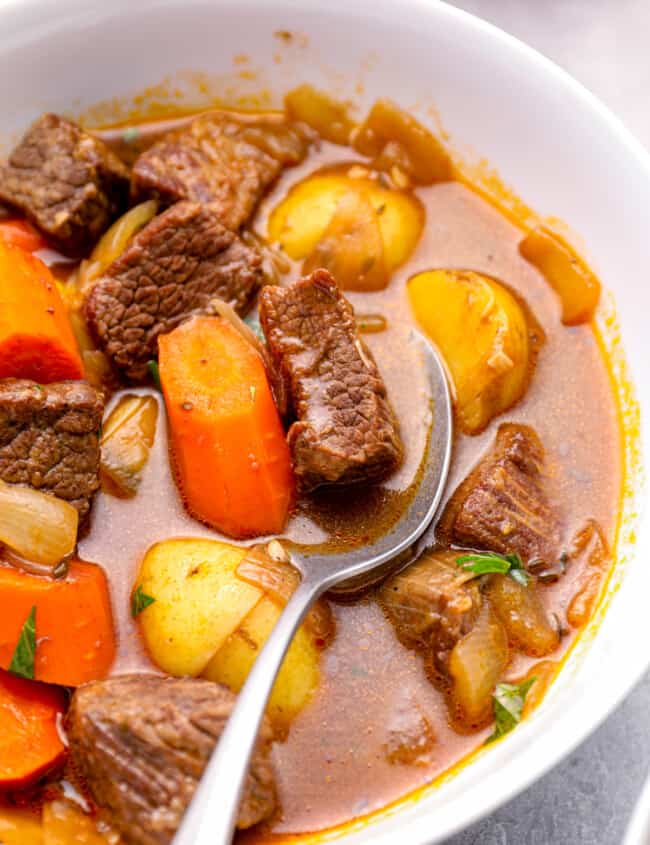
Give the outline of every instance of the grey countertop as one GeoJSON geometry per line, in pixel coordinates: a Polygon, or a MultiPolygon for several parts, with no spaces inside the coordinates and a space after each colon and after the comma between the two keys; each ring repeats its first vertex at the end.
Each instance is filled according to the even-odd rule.
{"type": "MultiPolygon", "coordinates": [[[[601,728],[551,773],[489,817],[449,840],[449,845],[619,845],[650,764],[650,673],[601,728]]],[[[453,4],[486,19],[529,44],[565,68],[594,93],[620,117],[627,126],[650,150],[650,0],[454,0],[453,4]]]]}

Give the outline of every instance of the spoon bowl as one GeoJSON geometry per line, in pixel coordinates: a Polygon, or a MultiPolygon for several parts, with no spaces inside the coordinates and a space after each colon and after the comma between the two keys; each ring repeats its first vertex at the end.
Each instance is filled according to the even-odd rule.
{"type": "Polygon", "coordinates": [[[415,559],[434,540],[434,519],[444,490],[450,463],[453,431],[451,398],[444,367],[434,347],[420,333],[413,331],[412,340],[416,346],[429,387],[432,421],[416,487],[405,511],[391,529],[371,543],[342,552],[324,553],[301,548],[288,549],[292,564],[301,572],[302,580],[284,609],[271,635],[260,653],[240,694],[235,708],[206,768],[174,841],[174,845],[228,845],[232,839],[248,767],[267,700],[284,657],[297,629],[315,601],[325,593],[344,595],[358,592],[382,580],[415,559]]]}

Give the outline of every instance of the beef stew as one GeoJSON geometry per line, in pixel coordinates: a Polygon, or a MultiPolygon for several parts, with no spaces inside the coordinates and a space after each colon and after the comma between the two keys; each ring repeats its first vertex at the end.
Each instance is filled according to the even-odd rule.
{"type": "Polygon", "coordinates": [[[617,405],[592,318],[599,284],[559,237],[509,220],[463,181],[440,141],[394,104],[380,100],[359,127],[342,106],[303,86],[288,96],[286,112],[248,115],[218,111],[146,127],[150,143],[133,161],[116,159],[115,130],[90,133],[52,114],[35,123],[0,172],[0,196],[14,217],[0,225],[0,260],[17,270],[0,280],[0,295],[28,282],[45,288],[68,323],[53,334],[44,366],[36,299],[27,299],[0,328],[0,357],[13,367],[0,382],[0,507],[24,528],[20,544],[0,514],[0,600],[16,606],[0,623],[0,714],[18,749],[36,746],[33,766],[16,774],[0,752],[0,789],[7,805],[29,806],[41,825],[68,826],[70,839],[92,822],[94,835],[130,844],[170,842],[205,760],[260,649],[297,582],[290,560],[292,542],[326,549],[362,544],[397,520],[415,486],[432,412],[408,334],[417,327],[438,345],[448,366],[457,411],[453,466],[436,545],[388,582],[349,602],[321,601],[296,635],[275,686],[239,821],[245,843],[331,828],[383,807],[433,780],[487,741],[505,734],[536,703],[594,609],[613,559],[621,480],[617,405]],[[93,159],[76,172],[66,220],[53,221],[46,186],[76,158],[77,144],[93,159]],[[60,277],[25,252],[45,244],[85,260],[60,277]],[[51,724],[65,722],[66,748],[15,719],[38,706],[51,724]],[[54,552],[41,536],[62,523],[47,500],[78,509],[78,517],[54,552]],[[518,698],[511,723],[498,718],[504,695],[518,698]],[[25,217],[36,228],[32,242],[11,234],[25,217]],[[335,132],[319,122],[328,109],[337,116],[335,132]],[[55,361],[71,368],[62,381],[55,361]]]}

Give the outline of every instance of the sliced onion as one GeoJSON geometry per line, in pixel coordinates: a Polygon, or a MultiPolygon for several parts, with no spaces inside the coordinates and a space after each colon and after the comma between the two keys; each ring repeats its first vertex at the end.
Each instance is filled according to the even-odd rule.
{"type": "Polygon", "coordinates": [[[267,367],[269,365],[267,348],[251,328],[236,312],[230,304],[223,300],[216,297],[210,300],[210,310],[216,315],[221,317],[229,322],[244,338],[249,343],[253,346],[262,358],[267,367]]]}
{"type": "MultiPolygon", "coordinates": [[[[276,547],[281,545],[275,539],[266,546],[258,545],[251,547],[238,566],[236,572],[237,576],[248,583],[260,588],[279,605],[284,606],[300,583],[300,573],[288,562],[288,558],[283,559],[277,554],[276,547]]],[[[334,620],[329,605],[324,601],[317,601],[305,619],[305,625],[319,644],[323,646],[333,638],[334,630],[334,620]]]]}
{"type": "Polygon", "coordinates": [[[466,730],[474,730],[490,721],[492,710],[492,694],[508,663],[509,655],[507,636],[501,624],[488,604],[485,602],[473,629],[458,642],[452,651],[449,662],[449,673],[452,679],[452,697],[453,716],[458,726],[466,730]]]}
{"type": "Polygon", "coordinates": [[[76,280],[76,285],[83,294],[91,284],[104,273],[111,263],[119,257],[137,232],[153,219],[158,209],[158,203],[154,200],[149,200],[135,206],[119,218],[102,236],[94,248],[89,258],[81,263],[76,280]]]}
{"type": "Polygon", "coordinates": [[[101,464],[102,480],[109,480],[108,491],[124,497],[131,497],[135,495],[141,481],[143,470],[148,460],[150,450],[155,438],[158,410],[158,403],[153,396],[128,395],[121,398],[104,423],[101,440],[101,464]]]}
{"type": "Polygon", "coordinates": [[[67,502],[56,497],[21,485],[7,484],[0,480],[0,541],[25,559],[54,568],[74,551],[77,539],[78,511],[67,502]]]}
{"type": "Polygon", "coordinates": [[[548,617],[540,599],[535,585],[532,581],[526,587],[507,575],[492,575],[485,591],[491,605],[506,631],[511,645],[529,655],[539,657],[546,656],[555,650],[559,643],[559,635],[548,617]]]}

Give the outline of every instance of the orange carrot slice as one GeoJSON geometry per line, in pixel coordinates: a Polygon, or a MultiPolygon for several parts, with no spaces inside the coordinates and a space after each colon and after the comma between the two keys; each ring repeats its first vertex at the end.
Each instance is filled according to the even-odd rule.
{"type": "Polygon", "coordinates": [[[0,378],[11,377],[27,378],[42,383],[68,379],[83,379],[83,366],[70,324],[54,278],[44,263],[24,250],[0,239],[0,378]]]}
{"type": "Polygon", "coordinates": [[[196,317],[159,339],[159,370],[170,424],[173,456],[178,482],[187,507],[192,515],[232,537],[241,538],[280,532],[284,527],[293,498],[293,479],[289,452],[279,415],[275,406],[263,362],[257,352],[229,323],[218,317],[196,317]]]}
{"type": "Polygon", "coordinates": [[[63,689],[16,677],[0,670],[0,790],[16,789],[27,786],[56,765],[64,755],[65,749],[57,724],[64,712],[66,699],[63,689]]]}
{"type": "Polygon", "coordinates": [[[23,627],[32,609],[35,608],[36,646],[34,664],[34,679],[67,686],[76,686],[84,682],[104,677],[108,672],[115,654],[115,638],[107,582],[103,570],[95,564],[73,560],[65,579],[31,574],[9,565],[0,565],[0,668],[9,669],[23,627]]]}

